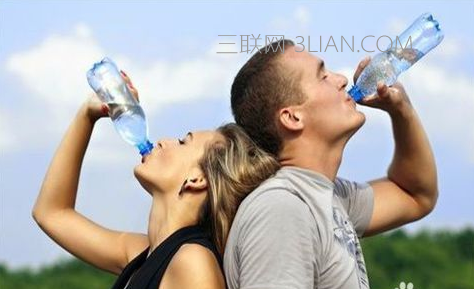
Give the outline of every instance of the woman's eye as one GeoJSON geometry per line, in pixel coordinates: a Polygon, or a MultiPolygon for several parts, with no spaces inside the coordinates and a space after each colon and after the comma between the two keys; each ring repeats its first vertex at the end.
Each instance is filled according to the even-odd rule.
{"type": "Polygon", "coordinates": [[[181,139],[178,139],[179,144],[181,145],[185,144],[185,141],[181,139]]]}

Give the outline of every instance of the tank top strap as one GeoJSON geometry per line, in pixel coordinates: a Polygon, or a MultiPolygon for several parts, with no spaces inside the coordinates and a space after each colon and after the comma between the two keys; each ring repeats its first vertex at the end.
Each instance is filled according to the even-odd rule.
{"type": "Polygon", "coordinates": [[[146,260],[150,247],[147,247],[146,249],[131,261],[127,264],[121,273],[118,277],[113,286],[112,289],[124,289],[128,281],[135,271],[141,267],[146,260]]]}
{"type": "Polygon", "coordinates": [[[143,265],[136,273],[133,277],[127,289],[157,289],[166,270],[173,257],[182,245],[186,243],[198,243],[208,247],[208,246],[212,247],[212,243],[208,239],[209,237],[199,225],[180,228],[164,241],[152,252],[143,265]]]}

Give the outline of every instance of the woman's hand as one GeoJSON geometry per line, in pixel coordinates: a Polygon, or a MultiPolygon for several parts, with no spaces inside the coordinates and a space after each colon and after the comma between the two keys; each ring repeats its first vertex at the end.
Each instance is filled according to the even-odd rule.
{"type": "MultiPolygon", "coordinates": [[[[57,150],[46,174],[37,199],[32,212],[33,217],[43,231],[62,247],[79,258],[97,267],[119,275],[126,265],[149,245],[148,239],[146,235],[115,231],[103,227],[90,220],[75,210],[76,199],[79,182],[79,178],[83,161],[94,126],[94,121],[109,114],[107,105],[101,103],[96,94],[93,95],[86,101],[70,125],[57,150]]],[[[128,78],[122,71],[122,75],[134,97],[138,100],[138,94],[128,78]]]]}
{"type": "MultiPolygon", "coordinates": [[[[101,101],[95,93],[91,93],[89,97],[85,103],[84,102],[83,109],[85,110],[86,114],[91,122],[95,123],[99,119],[103,117],[108,117],[109,109],[106,103],[101,102],[101,101]]],[[[133,97],[138,101],[139,101],[138,91],[136,89],[133,85],[130,79],[125,72],[121,71],[122,77],[126,83],[127,86],[133,97]]]]}

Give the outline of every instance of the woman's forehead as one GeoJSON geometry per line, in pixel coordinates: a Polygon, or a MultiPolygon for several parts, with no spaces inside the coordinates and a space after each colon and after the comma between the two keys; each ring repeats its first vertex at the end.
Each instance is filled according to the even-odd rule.
{"type": "Polygon", "coordinates": [[[222,140],[224,139],[222,135],[223,134],[221,134],[215,130],[200,130],[198,131],[192,131],[189,133],[189,137],[193,139],[193,140],[205,142],[212,141],[217,141],[222,140]]]}

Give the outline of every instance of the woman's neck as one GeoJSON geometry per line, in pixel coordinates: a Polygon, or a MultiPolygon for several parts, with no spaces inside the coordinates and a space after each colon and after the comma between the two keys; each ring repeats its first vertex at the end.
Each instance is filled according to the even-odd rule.
{"type": "Polygon", "coordinates": [[[184,227],[196,224],[197,220],[188,214],[186,212],[186,204],[175,199],[177,197],[161,193],[153,194],[153,200],[149,218],[148,231],[148,235],[150,246],[150,253],[163,242],[167,238],[176,231],[184,227]]]}

